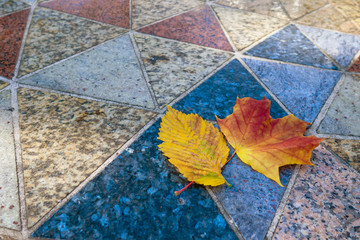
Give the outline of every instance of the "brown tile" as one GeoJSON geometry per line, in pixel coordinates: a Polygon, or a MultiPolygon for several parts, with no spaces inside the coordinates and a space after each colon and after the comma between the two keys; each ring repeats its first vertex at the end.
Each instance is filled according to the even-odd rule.
{"type": "Polygon", "coordinates": [[[356,60],[354,62],[350,68],[349,67],[348,71],[356,72],[360,72],[360,55],[359,58],[356,60]]]}

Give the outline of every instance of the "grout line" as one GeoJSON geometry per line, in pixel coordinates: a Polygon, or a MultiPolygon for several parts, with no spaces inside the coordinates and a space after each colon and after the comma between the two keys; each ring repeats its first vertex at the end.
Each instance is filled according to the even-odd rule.
{"type": "Polygon", "coordinates": [[[296,179],[301,167],[301,165],[296,165],[293,172],[291,177],[280,202],[278,206],[275,214],[268,230],[266,235],[266,239],[269,240],[273,238],[276,228],[280,220],[291,192],[295,183],[296,179]]]}
{"type": "Polygon", "coordinates": [[[306,13],[305,14],[295,18],[292,18],[292,22],[293,20],[294,22],[299,20],[306,16],[307,16],[318,11],[323,10],[321,9],[325,8],[329,6],[333,6],[329,3],[325,4],[325,5],[320,7],[320,8],[315,9],[306,13]]]}
{"type": "Polygon", "coordinates": [[[163,115],[159,114],[156,116],[146,124],[135,134],[124,144],[111,156],[93,172],[74,189],[64,198],[60,200],[58,204],[48,212],[35,224],[29,230],[30,233],[32,233],[44,223],[63,206],[74,196],[79,192],[92,180],[97,176],[110,164],[123,152],[132,144],[149,128],[163,115]]]}
{"type": "Polygon", "coordinates": [[[19,112],[17,93],[17,87],[18,89],[17,83],[11,83],[11,105],[13,109],[12,113],[13,119],[13,125],[14,137],[15,149],[16,163],[17,171],[18,185],[18,189],[20,208],[20,216],[22,227],[22,235],[23,239],[27,239],[28,234],[27,221],[27,214],[25,193],[24,172],[22,158],[21,142],[19,112]]]}
{"type": "Polygon", "coordinates": [[[12,81],[11,80],[6,78],[2,76],[0,76],[0,80],[4,82],[11,83],[12,81]]]}
{"type": "Polygon", "coordinates": [[[245,240],[245,239],[242,235],[238,227],[232,217],[230,216],[221,202],[214,193],[210,187],[206,186],[205,187],[210,196],[217,206],[220,212],[226,221],[233,231],[236,236],[239,240],[245,240]]]}
{"type": "Polygon", "coordinates": [[[11,90],[11,84],[9,84],[9,85],[1,89],[0,88],[0,93],[7,90],[11,90]]]}
{"type": "Polygon", "coordinates": [[[344,140],[360,140],[360,137],[356,136],[341,135],[335,134],[329,134],[315,133],[317,134],[312,134],[314,135],[318,136],[316,137],[325,138],[341,139],[344,140]]]}
{"type": "Polygon", "coordinates": [[[2,15],[0,15],[0,18],[6,17],[13,14],[24,10],[32,8],[31,7],[31,5],[27,4],[27,6],[23,8],[13,10],[13,11],[6,13],[2,15]]]}
{"type": "Polygon", "coordinates": [[[289,20],[293,20],[292,19],[289,13],[283,5],[281,1],[279,0],[277,0],[278,3],[285,14],[288,18],[289,20]]]}
{"type": "Polygon", "coordinates": [[[115,105],[129,107],[133,108],[138,109],[144,110],[156,113],[160,112],[157,110],[140,106],[129,104],[117,102],[109,100],[101,99],[83,95],[81,95],[74,93],[64,92],[52,89],[43,88],[41,87],[24,84],[18,83],[19,87],[25,88],[42,91],[64,95],[75,97],[88,100],[93,101],[101,102],[115,105]]]}
{"type": "Polygon", "coordinates": [[[131,32],[132,28],[132,0],[129,0],[129,29],[131,32]]]}
{"type": "MultiPolygon", "coordinates": [[[[17,239],[21,239],[22,237],[21,232],[15,230],[2,227],[0,227],[0,235],[3,235],[11,237],[17,239]]],[[[0,239],[2,239],[1,237],[0,239]]]]}
{"type": "Polygon", "coordinates": [[[20,62],[21,62],[24,49],[27,37],[28,36],[30,27],[32,20],[33,15],[35,8],[36,5],[32,5],[29,13],[27,22],[23,36],[22,41],[20,48],[20,50],[17,58],[17,62],[15,66],[15,70],[14,71],[12,80],[15,81],[16,81],[17,76],[19,71],[20,66],[20,62]]]}
{"type": "Polygon", "coordinates": [[[150,80],[148,75],[143,61],[141,57],[141,53],[139,49],[134,36],[132,32],[130,34],[129,32],[130,39],[133,46],[133,49],[137,58],[143,76],[148,90],[150,94],[155,107],[155,111],[156,111],[160,110],[159,105],[156,98],[155,94],[151,85],[150,80]]]}

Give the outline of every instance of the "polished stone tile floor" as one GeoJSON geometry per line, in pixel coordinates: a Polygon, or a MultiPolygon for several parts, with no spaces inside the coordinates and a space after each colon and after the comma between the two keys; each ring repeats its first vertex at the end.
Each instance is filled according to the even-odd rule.
{"type": "Polygon", "coordinates": [[[0,0],[0,239],[267,239],[360,239],[360,0],[101,0],[0,0]],[[272,101],[271,114],[274,119],[290,114],[311,123],[305,134],[328,138],[312,152],[313,166],[288,166],[280,168],[282,187],[255,171],[235,157],[224,167],[223,175],[232,186],[207,187],[193,185],[179,196],[173,194],[188,183],[159,151],[158,128],[167,104],[186,113],[196,113],[215,124],[215,115],[223,118],[231,113],[237,96],[260,99],[265,96],[272,101]]]}

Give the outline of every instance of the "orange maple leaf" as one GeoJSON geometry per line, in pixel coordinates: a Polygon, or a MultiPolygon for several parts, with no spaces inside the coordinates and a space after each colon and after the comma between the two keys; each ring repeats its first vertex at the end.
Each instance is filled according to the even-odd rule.
{"type": "Polygon", "coordinates": [[[261,101],[246,97],[241,99],[237,98],[232,114],[223,119],[216,118],[219,125],[220,129],[230,144],[235,150],[238,157],[245,163],[249,165],[255,170],[263,174],[267,177],[275,181],[282,186],[279,175],[279,167],[291,164],[302,164],[313,165],[310,161],[312,150],[319,145],[323,138],[318,138],[314,136],[303,136],[306,126],[310,124],[300,120],[293,115],[289,115],[279,119],[272,119],[270,115],[270,101],[264,97],[261,101]]]}
{"type": "Polygon", "coordinates": [[[168,111],[162,119],[161,126],[159,130],[159,139],[163,141],[159,146],[160,150],[168,157],[170,162],[177,167],[180,173],[190,181],[193,181],[199,184],[215,186],[227,183],[221,174],[221,169],[227,162],[227,158],[229,154],[229,149],[223,135],[210,123],[205,121],[199,116],[195,114],[185,114],[174,109],[168,106],[168,111]]]}

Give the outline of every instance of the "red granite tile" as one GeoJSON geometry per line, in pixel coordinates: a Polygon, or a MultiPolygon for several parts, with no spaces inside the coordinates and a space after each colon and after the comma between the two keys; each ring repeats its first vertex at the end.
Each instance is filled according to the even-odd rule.
{"type": "Polygon", "coordinates": [[[20,11],[0,18],[0,75],[8,78],[12,78],[15,69],[16,63],[19,53],[24,32],[26,25],[28,16],[30,11],[28,8],[24,10],[20,11]]]}
{"type": "Polygon", "coordinates": [[[348,71],[356,72],[360,72],[360,56],[353,64],[349,69],[348,71]]]}
{"type": "Polygon", "coordinates": [[[202,8],[188,12],[149,26],[140,29],[139,32],[150,34],[195,44],[229,51],[233,51],[233,50],[210,7],[207,6],[202,8]]]}
{"type": "Polygon", "coordinates": [[[87,18],[106,23],[125,28],[129,28],[129,0],[71,0],[55,0],[40,4],[40,6],[48,7],[48,8],[87,18]]]}

